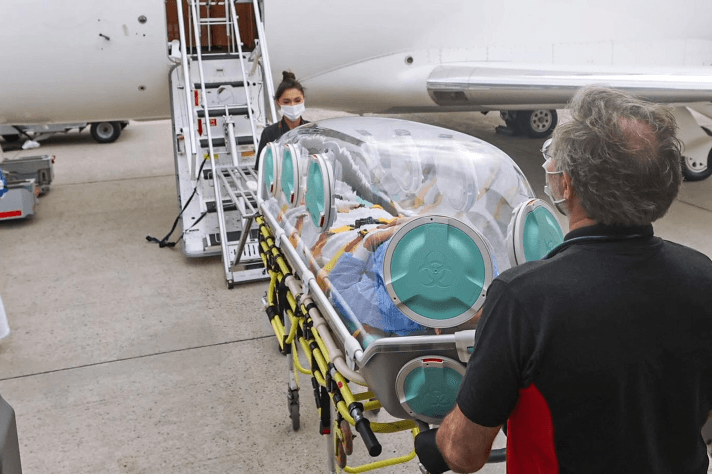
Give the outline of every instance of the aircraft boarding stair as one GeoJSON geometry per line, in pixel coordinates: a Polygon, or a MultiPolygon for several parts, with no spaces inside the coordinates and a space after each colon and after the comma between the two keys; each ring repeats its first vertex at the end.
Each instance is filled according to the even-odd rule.
{"type": "Polygon", "coordinates": [[[258,1],[207,1],[188,0],[189,41],[186,41],[186,25],[183,2],[176,1],[180,39],[172,41],[170,55],[177,64],[170,74],[170,84],[175,163],[182,224],[183,251],[189,258],[221,254],[228,289],[236,283],[268,278],[258,252],[258,227],[253,220],[258,211],[256,202],[257,178],[254,168],[259,134],[268,121],[274,121],[276,113],[273,101],[273,86],[259,10],[258,1]],[[244,7],[251,3],[257,32],[256,45],[251,53],[243,50],[237,6],[244,7]],[[211,30],[222,27],[227,36],[227,47],[215,47],[211,30]],[[210,11],[219,6],[225,15],[211,18],[210,11]],[[200,43],[207,29],[207,45],[200,43]]]}

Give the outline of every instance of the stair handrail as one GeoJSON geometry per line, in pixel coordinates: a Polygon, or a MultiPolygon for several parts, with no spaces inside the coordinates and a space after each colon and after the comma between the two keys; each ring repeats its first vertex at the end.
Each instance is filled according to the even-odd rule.
{"type": "Polygon", "coordinates": [[[220,225],[219,230],[223,267],[226,278],[230,272],[229,265],[229,257],[227,243],[227,233],[225,227],[225,219],[220,180],[218,176],[221,172],[216,165],[210,122],[210,116],[205,85],[202,57],[200,35],[200,25],[199,0],[190,0],[195,38],[195,45],[197,56],[198,68],[203,104],[204,116],[206,123],[206,128],[209,157],[211,164],[212,175],[215,198],[215,207],[217,212],[220,225]]]}
{"type": "Polygon", "coordinates": [[[181,46],[181,62],[184,80],[184,87],[186,102],[188,109],[189,120],[188,120],[190,156],[188,158],[188,168],[190,177],[192,181],[196,181],[196,169],[192,164],[192,160],[197,156],[194,121],[197,117],[193,104],[191,95],[192,85],[190,78],[187,50],[188,46],[186,42],[184,17],[182,1],[180,0],[176,2],[177,8],[179,27],[179,35],[181,46]]]}
{"type": "Polygon", "coordinates": [[[265,33],[260,14],[258,0],[253,0],[253,4],[260,47],[266,85],[269,97],[268,103],[269,102],[272,120],[276,121],[277,117],[275,105],[274,104],[275,96],[274,86],[265,33]]]}
{"type": "Polygon", "coordinates": [[[234,33],[233,37],[236,42],[238,50],[240,66],[243,79],[243,87],[245,91],[245,95],[247,104],[248,115],[250,123],[254,149],[257,150],[257,139],[250,97],[248,83],[244,61],[242,46],[241,35],[239,29],[238,18],[236,13],[235,2],[231,0],[229,1],[234,33]]]}

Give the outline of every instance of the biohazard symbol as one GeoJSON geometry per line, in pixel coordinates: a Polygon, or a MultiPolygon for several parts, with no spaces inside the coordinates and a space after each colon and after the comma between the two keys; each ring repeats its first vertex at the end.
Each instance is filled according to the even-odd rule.
{"type": "Polygon", "coordinates": [[[559,242],[553,238],[554,237],[549,236],[545,243],[545,247],[546,251],[549,251],[553,249],[559,245],[559,242]]]}
{"type": "Polygon", "coordinates": [[[429,394],[430,398],[431,410],[439,414],[446,414],[452,409],[453,405],[453,401],[451,395],[445,392],[436,390],[429,394]]]}
{"type": "Polygon", "coordinates": [[[454,273],[450,267],[445,264],[445,258],[443,254],[437,251],[431,251],[425,258],[425,263],[420,267],[419,272],[420,279],[423,286],[430,287],[434,286],[444,288],[450,287],[454,280],[454,273]]]}

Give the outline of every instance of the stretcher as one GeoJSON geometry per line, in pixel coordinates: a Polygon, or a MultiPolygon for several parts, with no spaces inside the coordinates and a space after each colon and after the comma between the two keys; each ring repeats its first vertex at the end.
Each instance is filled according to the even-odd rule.
{"type": "Polygon", "coordinates": [[[329,471],[361,472],[405,462],[415,458],[415,451],[357,466],[347,464],[353,450],[353,427],[359,432],[370,456],[380,457],[379,435],[410,430],[413,436],[440,423],[452,408],[474,344],[476,314],[484,302],[488,286],[499,273],[511,266],[542,257],[563,240],[563,233],[551,207],[536,198],[521,170],[503,151],[474,137],[433,126],[386,118],[352,117],[326,120],[300,127],[265,147],[260,157],[258,190],[260,254],[271,279],[264,306],[283,353],[289,358],[288,407],[294,430],[299,428],[299,373],[310,376],[321,419],[321,433],[329,436],[329,471]],[[396,420],[385,423],[372,422],[364,413],[382,408],[396,420]]]}

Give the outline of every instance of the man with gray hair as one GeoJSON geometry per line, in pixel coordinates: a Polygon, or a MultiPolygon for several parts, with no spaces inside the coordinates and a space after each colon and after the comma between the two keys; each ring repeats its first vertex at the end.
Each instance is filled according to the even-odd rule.
{"type": "Polygon", "coordinates": [[[559,210],[569,216],[569,231],[564,242],[541,261],[527,263],[504,272],[490,285],[477,332],[476,343],[454,408],[437,431],[424,432],[416,438],[416,449],[424,466],[433,473],[446,471],[471,472],[482,468],[498,430],[507,424],[507,473],[707,473],[708,456],[700,432],[712,409],[712,260],[699,252],[654,236],[651,223],[665,214],[677,194],[681,179],[681,155],[674,117],[667,107],[642,101],[625,93],[602,87],[588,87],[578,92],[570,104],[572,120],[560,126],[544,151],[548,194],[559,210]]]}

